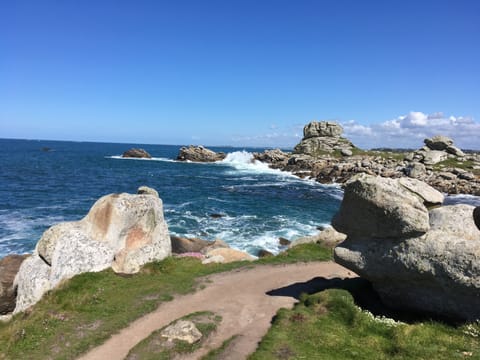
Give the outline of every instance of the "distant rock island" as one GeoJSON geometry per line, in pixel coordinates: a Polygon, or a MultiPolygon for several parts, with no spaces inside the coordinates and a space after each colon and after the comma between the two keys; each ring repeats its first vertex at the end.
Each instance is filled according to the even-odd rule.
{"type": "Polygon", "coordinates": [[[150,159],[152,157],[148,152],[143,149],[139,148],[133,148],[124,152],[122,156],[124,158],[146,158],[150,159]]]}

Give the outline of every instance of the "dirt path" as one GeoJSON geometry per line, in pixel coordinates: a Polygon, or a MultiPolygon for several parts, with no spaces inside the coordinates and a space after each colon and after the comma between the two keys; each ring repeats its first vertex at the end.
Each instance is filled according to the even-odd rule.
{"type": "Polygon", "coordinates": [[[341,278],[357,276],[346,269],[332,262],[318,262],[269,266],[258,266],[248,269],[241,269],[209,276],[205,288],[194,293],[177,297],[172,301],[161,304],[155,311],[140,318],[113,336],[102,345],[92,350],[79,359],[86,360],[124,359],[130,349],[154,331],[187,314],[198,311],[211,311],[223,317],[217,330],[201,349],[189,355],[187,359],[199,359],[211,350],[219,347],[228,338],[239,335],[229,348],[228,360],[244,359],[256,349],[258,343],[269,329],[272,318],[281,307],[291,308],[300,292],[306,292],[315,288],[315,278],[341,278]],[[274,295],[266,293],[274,290],[274,295]]]}

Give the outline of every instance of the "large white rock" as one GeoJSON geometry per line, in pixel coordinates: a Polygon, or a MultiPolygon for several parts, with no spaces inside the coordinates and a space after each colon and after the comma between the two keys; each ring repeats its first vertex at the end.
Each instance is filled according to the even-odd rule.
{"type": "Polygon", "coordinates": [[[63,281],[83,272],[95,272],[111,267],[115,271],[121,273],[137,273],[143,264],[156,260],[162,260],[171,254],[171,244],[167,226],[163,216],[162,201],[152,189],[141,188],[141,194],[110,194],[99,199],[92,207],[87,215],[81,221],[60,223],[46,230],[36,247],[34,254],[20,268],[15,280],[18,291],[15,313],[24,310],[38,301],[45,292],[53,288],[63,281]]]}
{"type": "Polygon", "coordinates": [[[418,236],[428,231],[430,227],[427,209],[424,205],[425,200],[422,193],[414,192],[401,185],[398,179],[383,178],[362,174],[353,177],[347,182],[342,203],[339,211],[333,219],[332,224],[337,231],[350,235],[372,237],[418,236]]]}
{"type": "MultiPolygon", "coordinates": [[[[336,247],[334,253],[335,260],[340,264],[352,270],[370,281],[381,297],[383,302],[392,307],[420,311],[455,318],[470,320],[480,318],[480,232],[474,224],[473,206],[460,205],[437,207],[427,212],[429,229],[424,233],[413,235],[410,222],[400,222],[389,232],[366,233],[359,230],[359,225],[351,218],[342,218],[354,214],[361,216],[358,220],[362,221],[373,229],[383,228],[385,224],[391,224],[391,213],[405,197],[392,195],[392,183],[372,179],[367,177],[360,177],[354,182],[347,185],[345,195],[354,190],[360,199],[354,202],[347,199],[347,203],[343,202],[336,223],[342,224],[341,231],[347,234],[347,239],[336,247]],[[381,197],[387,194],[391,200],[371,202],[371,198],[381,197]],[[367,189],[370,191],[359,192],[348,187],[367,189]],[[346,206],[353,207],[350,211],[344,210],[346,206]],[[372,186],[373,181],[377,186],[372,186]]],[[[408,185],[415,195],[424,199],[427,205],[441,197],[419,184],[412,188],[409,180],[406,184],[404,180],[396,182],[408,185]]],[[[416,213],[417,204],[413,203],[412,212],[416,213]]]]}

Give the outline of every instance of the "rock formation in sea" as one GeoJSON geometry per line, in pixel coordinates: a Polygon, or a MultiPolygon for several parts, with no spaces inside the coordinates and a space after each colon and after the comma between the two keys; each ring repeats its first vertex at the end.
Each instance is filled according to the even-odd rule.
{"type": "Polygon", "coordinates": [[[343,129],[340,124],[332,121],[320,121],[322,122],[313,121],[306,125],[303,130],[304,136],[300,143],[296,145],[293,152],[296,154],[303,154],[317,157],[325,154],[326,153],[332,153],[336,150],[341,151],[351,151],[355,146],[347,139],[341,136],[343,132],[343,129]]]}
{"type": "Polygon", "coordinates": [[[37,302],[45,292],[55,287],[63,281],[81,273],[100,271],[110,267],[117,273],[137,273],[141,266],[151,261],[163,259],[171,254],[171,244],[167,226],[163,216],[162,202],[154,190],[142,187],[139,194],[110,194],[99,199],[92,207],[87,215],[81,221],[60,223],[47,229],[37,244],[33,254],[23,262],[15,278],[14,285],[17,291],[15,313],[22,311],[37,302]]]}
{"type": "Polygon", "coordinates": [[[364,151],[354,147],[349,140],[341,137],[342,129],[339,124],[329,121],[307,123],[304,129],[304,138],[294,149],[293,153],[285,153],[278,149],[255,154],[255,159],[268,163],[270,167],[291,172],[301,177],[308,177],[316,179],[319,183],[344,183],[359,172],[389,178],[398,178],[407,176],[421,180],[443,192],[453,194],[462,193],[480,196],[480,153],[465,153],[453,144],[453,140],[444,136],[435,136],[424,141],[425,146],[412,152],[364,151]]]}
{"type": "Polygon", "coordinates": [[[334,253],[335,261],[357,273],[371,282],[385,304],[393,308],[421,311],[455,319],[472,320],[480,318],[480,231],[475,225],[473,215],[474,206],[465,205],[439,206],[442,202],[443,195],[425,183],[411,178],[391,179],[361,174],[355,176],[346,183],[344,198],[339,211],[333,220],[333,225],[338,231],[347,234],[347,239],[336,247],[334,253]]]}
{"type": "Polygon", "coordinates": [[[181,148],[177,157],[177,160],[182,161],[205,162],[214,162],[223,160],[226,156],[226,154],[222,152],[215,152],[202,146],[197,146],[190,145],[190,146],[181,148]]]}
{"type": "Polygon", "coordinates": [[[137,148],[133,148],[124,152],[122,156],[124,158],[151,158],[151,156],[148,152],[143,149],[137,148]]]}

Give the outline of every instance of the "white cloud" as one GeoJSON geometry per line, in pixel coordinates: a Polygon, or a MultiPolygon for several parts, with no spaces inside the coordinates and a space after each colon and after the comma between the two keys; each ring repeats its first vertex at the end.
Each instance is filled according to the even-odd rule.
{"type": "Polygon", "coordinates": [[[344,135],[357,145],[364,148],[381,147],[399,147],[418,148],[423,145],[423,139],[429,137],[436,135],[445,135],[452,138],[457,146],[466,149],[480,149],[480,123],[475,122],[472,118],[468,117],[445,116],[443,113],[426,114],[421,112],[411,112],[406,115],[400,116],[394,119],[388,120],[378,124],[368,125],[361,125],[354,121],[342,122],[345,130],[344,135]]]}
{"type": "MultiPolygon", "coordinates": [[[[480,149],[480,124],[470,117],[456,116],[446,116],[440,112],[429,114],[413,111],[405,115],[375,124],[362,124],[354,120],[344,121],[339,121],[344,129],[343,136],[351,140],[355,145],[365,149],[380,147],[403,148],[421,148],[424,139],[436,135],[445,135],[452,138],[457,146],[464,149],[480,149]]],[[[308,122],[304,124],[295,124],[289,127],[271,126],[264,133],[251,136],[239,135],[231,139],[234,144],[240,146],[293,148],[303,138],[303,127],[308,122]]]]}

